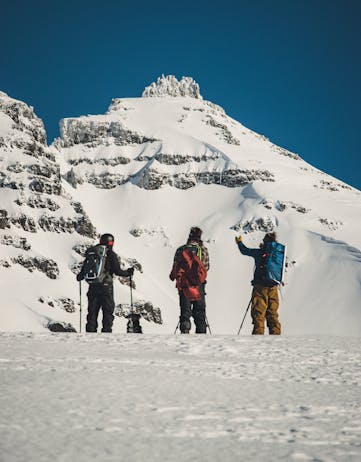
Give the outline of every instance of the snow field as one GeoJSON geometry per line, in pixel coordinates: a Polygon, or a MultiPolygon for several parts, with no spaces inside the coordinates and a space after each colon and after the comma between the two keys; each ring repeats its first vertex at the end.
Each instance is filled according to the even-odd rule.
{"type": "Polygon", "coordinates": [[[361,405],[360,400],[361,370],[361,353],[358,339],[337,337],[165,336],[158,335],[49,334],[1,333],[0,338],[0,373],[2,378],[0,388],[0,459],[7,462],[28,461],[140,461],[233,461],[237,460],[268,461],[359,461],[361,457],[361,405]]]}

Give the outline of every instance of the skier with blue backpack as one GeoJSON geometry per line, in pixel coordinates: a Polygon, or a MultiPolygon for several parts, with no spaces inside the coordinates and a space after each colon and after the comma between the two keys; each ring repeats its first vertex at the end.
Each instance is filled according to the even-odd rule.
{"type": "Polygon", "coordinates": [[[103,318],[102,321],[102,332],[111,333],[114,317],[113,313],[115,307],[113,291],[113,275],[127,277],[131,277],[135,269],[131,267],[126,270],[122,270],[119,263],[117,255],[113,250],[114,238],[112,234],[106,233],[101,236],[99,244],[87,250],[83,264],[80,273],[76,276],[79,282],[84,279],[89,283],[88,300],[88,311],[86,327],[86,332],[97,332],[99,311],[102,309],[103,318]]]}
{"type": "Polygon", "coordinates": [[[276,232],[266,234],[259,248],[253,249],[247,247],[242,241],[242,235],[235,238],[239,249],[242,254],[248,256],[253,257],[255,261],[255,268],[253,282],[252,280],[253,289],[251,301],[251,314],[253,325],[253,335],[263,335],[265,328],[264,324],[266,319],[270,335],[281,335],[281,326],[278,315],[279,302],[278,287],[282,282],[285,258],[285,246],[276,241],[276,232]]]}

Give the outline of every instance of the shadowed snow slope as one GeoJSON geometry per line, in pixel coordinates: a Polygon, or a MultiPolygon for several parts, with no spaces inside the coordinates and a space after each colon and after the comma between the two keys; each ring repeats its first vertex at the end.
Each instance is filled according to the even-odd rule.
{"type": "Polygon", "coordinates": [[[271,337],[122,335],[44,334],[13,334],[1,333],[0,338],[0,385],[1,429],[0,452],[5,462],[76,460],[80,462],[100,461],[104,462],[127,461],[212,462],[255,461],[259,462],[290,461],[358,462],[361,457],[360,433],[361,423],[360,387],[361,379],[359,338],[334,337],[271,337]]]}
{"type": "MultiPolygon", "coordinates": [[[[312,167],[295,154],[279,147],[227,116],[222,108],[201,98],[198,85],[189,77],[178,81],[174,77],[164,76],[146,90],[141,98],[114,99],[106,114],[64,119],[61,123],[61,137],[50,147],[46,146],[42,125],[28,106],[0,93],[0,162],[2,167],[0,221],[0,274],[3,294],[0,321],[1,330],[44,330],[50,320],[72,323],[78,329],[78,286],[75,279],[85,248],[91,244],[98,233],[109,232],[115,234],[115,250],[122,257],[124,266],[137,261],[135,300],[150,302],[161,310],[163,325],[144,321],[143,332],[172,333],[179,317],[177,292],[168,277],[176,248],[185,242],[190,226],[201,226],[210,252],[210,269],[207,287],[207,314],[213,333],[236,333],[250,297],[253,260],[240,255],[234,241],[235,235],[242,232],[246,245],[257,248],[266,231],[277,231],[280,242],[287,244],[288,262],[280,314],[284,333],[361,335],[361,221],[360,192],[312,167]]],[[[129,303],[129,287],[122,282],[115,285],[116,303],[129,303]]],[[[114,331],[125,331],[125,319],[116,318],[114,331]]],[[[243,332],[249,334],[251,326],[248,319],[243,332]]]]}

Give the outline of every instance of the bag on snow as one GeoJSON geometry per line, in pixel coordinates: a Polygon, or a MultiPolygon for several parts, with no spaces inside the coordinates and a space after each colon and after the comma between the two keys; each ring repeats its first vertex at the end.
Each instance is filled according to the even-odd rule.
{"type": "Polygon", "coordinates": [[[263,248],[264,252],[262,256],[263,260],[262,266],[265,272],[264,278],[266,282],[272,282],[281,285],[284,272],[285,261],[286,251],[286,246],[277,242],[266,242],[263,248]]]}
{"type": "Polygon", "coordinates": [[[105,270],[105,266],[107,254],[107,246],[99,244],[87,250],[83,267],[84,279],[90,284],[103,283],[108,273],[105,270]]]}

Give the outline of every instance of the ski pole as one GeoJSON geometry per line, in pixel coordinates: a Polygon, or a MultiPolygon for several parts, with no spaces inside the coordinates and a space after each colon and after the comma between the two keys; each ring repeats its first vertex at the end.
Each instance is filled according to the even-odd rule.
{"type": "Polygon", "coordinates": [[[178,323],[174,332],[174,336],[175,335],[180,325],[180,321],[178,321],[178,323]]]}
{"type": "Polygon", "coordinates": [[[239,335],[244,323],[246,316],[251,304],[252,300],[252,298],[251,298],[248,305],[244,316],[240,327],[238,331],[238,334],[236,335],[239,335]]]}
{"type": "Polygon", "coordinates": [[[133,315],[133,300],[132,285],[132,275],[130,275],[130,291],[131,307],[131,315],[133,315]]]}
{"type": "Polygon", "coordinates": [[[82,324],[82,296],[81,281],[79,281],[79,292],[80,304],[79,302],[80,308],[80,312],[79,326],[79,331],[81,334],[82,324]]]}
{"type": "Polygon", "coordinates": [[[210,334],[212,335],[211,329],[206,315],[205,316],[206,325],[208,329],[210,334]]]}

